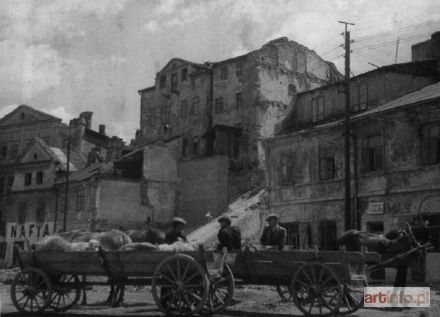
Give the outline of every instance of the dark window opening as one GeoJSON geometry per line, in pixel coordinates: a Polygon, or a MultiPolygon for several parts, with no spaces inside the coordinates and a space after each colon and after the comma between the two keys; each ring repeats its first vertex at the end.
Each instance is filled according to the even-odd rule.
{"type": "Polygon", "coordinates": [[[324,110],[325,104],[324,97],[320,96],[322,97],[313,98],[312,101],[312,122],[316,122],[321,121],[325,119],[325,108],[324,110]]]}
{"type": "Polygon", "coordinates": [[[25,115],[26,114],[22,113],[20,115],[21,120],[24,120],[25,119],[25,115]]]}
{"type": "Polygon", "coordinates": [[[187,68],[183,68],[181,71],[181,80],[182,82],[187,80],[188,74],[188,70],[187,68]]]}
{"type": "Polygon", "coordinates": [[[300,247],[300,242],[299,223],[297,222],[293,222],[289,223],[284,223],[280,225],[285,228],[287,232],[286,239],[286,245],[291,247],[289,248],[294,249],[299,249],[300,247]]]}
{"type": "Polygon", "coordinates": [[[280,181],[281,185],[290,185],[294,183],[294,153],[292,152],[285,152],[287,153],[282,153],[280,157],[280,170],[279,168],[280,176],[280,181]]]}
{"type": "Polygon", "coordinates": [[[354,112],[358,112],[367,109],[368,92],[368,88],[366,84],[362,84],[362,85],[352,87],[351,90],[351,103],[352,111],[354,112]]]}
{"type": "Polygon", "coordinates": [[[182,100],[181,105],[181,117],[183,118],[187,118],[188,114],[188,103],[186,99],[184,100],[182,100]]]}
{"type": "Polygon", "coordinates": [[[383,144],[381,135],[375,135],[377,136],[372,136],[365,139],[365,145],[363,153],[363,163],[364,171],[368,172],[369,171],[375,171],[383,169],[383,144]]]}
{"type": "Polygon", "coordinates": [[[7,191],[9,192],[13,185],[14,181],[14,176],[9,176],[8,178],[7,191]]]}
{"type": "Polygon", "coordinates": [[[165,88],[166,86],[166,82],[167,80],[166,75],[162,75],[160,78],[160,88],[165,88]]]}
{"type": "Polygon", "coordinates": [[[319,168],[319,176],[320,180],[326,180],[335,178],[335,161],[334,150],[330,148],[326,149],[320,149],[319,168]]]}
{"type": "Polygon", "coordinates": [[[77,212],[84,210],[85,202],[85,190],[81,188],[82,189],[78,189],[76,193],[76,208],[75,208],[77,212]]]}
{"type": "Polygon", "coordinates": [[[43,171],[38,171],[36,174],[36,184],[42,184],[43,182],[43,171]]]}
{"type": "Polygon", "coordinates": [[[327,220],[329,221],[321,221],[319,224],[319,242],[320,248],[318,249],[327,250],[335,250],[336,248],[336,238],[337,240],[336,233],[337,233],[336,226],[336,222],[331,220],[327,220]]]}
{"type": "Polygon", "coordinates": [[[175,74],[172,74],[171,81],[171,91],[173,92],[177,92],[177,73],[173,73],[175,74]]]}
{"type": "Polygon", "coordinates": [[[421,132],[421,146],[422,162],[425,164],[435,164],[440,163],[440,123],[433,124],[429,124],[422,127],[421,132]]]}
{"type": "Polygon", "coordinates": [[[4,190],[5,186],[4,188],[5,179],[4,177],[0,177],[0,194],[3,194],[4,192],[4,190]]]}
{"type": "Polygon", "coordinates": [[[8,150],[7,146],[2,146],[0,149],[0,159],[6,159],[7,157],[8,151],[6,150],[8,150]]]}
{"type": "Polygon", "coordinates": [[[215,113],[223,113],[224,110],[223,99],[224,98],[220,97],[215,99],[215,113]]]}
{"type": "Polygon", "coordinates": [[[161,123],[165,124],[170,122],[171,110],[170,106],[164,106],[162,107],[161,108],[161,123]]]}
{"type": "Polygon", "coordinates": [[[18,205],[18,212],[17,219],[18,223],[22,224],[23,223],[26,221],[27,205],[27,202],[25,201],[20,201],[18,205]]]}
{"type": "Polygon", "coordinates": [[[240,134],[238,133],[234,133],[233,138],[233,158],[238,158],[240,153],[240,134]]]}
{"type": "Polygon", "coordinates": [[[241,108],[243,105],[243,100],[242,93],[237,93],[236,96],[236,108],[241,108]]]}
{"type": "Polygon", "coordinates": [[[237,63],[236,66],[236,77],[241,77],[243,72],[243,64],[241,63],[237,63]]]}
{"type": "Polygon", "coordinates": [[[26,173],[25,176],[25,186],[27,186],[31,185],[32,181],[32,173],[26,173]]]}
{"type": "Polygon", "coordinates": [[[223,80],[227,80],[228,78],[228,68],[227,66],[223,66],[222,68],[221,66],[220,73],[220,79],[223,80]]]}
{"type": "Polygon", "coordinates": [[[194,137],[193,140],[193,155],[198,156],[199,154],[199,149],[200,137],[194,137]]]}
{"type": "Polygon", "coordinates": [[[46,215],[45,214],[46,205],[44,200],[42,200],[38,202],[36,213],[36,221],[39,222],[44,222],[45,220],[46,215]]]}
{"type": "Polygon", "coordinates": [[[4,210],[0,210],[0,234],[4,234],[6,231],[6,216],[3,211],[4,210]]]}
{"type": "Polygon", "coordinates": [[[294,84],[289,84],[288,87],[288,95],[290,96],[294,96],[296,93],[296,88],[294,84]]]}
{"type": "Polygon", "coordinates": [[[182,157],[185,157],[186,155],[187,147],[188,143],[188,139],[187,138],[183,138],[182,141],[182,146],[181,153],[182,157]]]}
{"type": "Polygon", "coordinates": [[[191,115],[193,116],[197,116],[199,114],[200,100],[200,96],[199,98],[198,96],[193,98],[193,102],[191,108],[191,115]]]}
{"type": "Polygon", "coordinates": [[[11,151],[10,156],[12,158],[16,158],[18,154],[18,146],[17,144],[13,144],[11,147],[11,151]]]}

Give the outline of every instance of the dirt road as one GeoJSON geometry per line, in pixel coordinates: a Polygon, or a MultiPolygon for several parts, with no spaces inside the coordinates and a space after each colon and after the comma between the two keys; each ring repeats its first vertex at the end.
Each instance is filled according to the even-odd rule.
{"type": "MultiPolygon", "coordinates": [[[[53,313],[49,311],[43,316],[89,316],[93,317],[102,316],[164,316],[157,309],[152,298],[151,293],[149,288],[136,289],[133,287],[128,287],[125,304],[123,307],[111,308],[103,303],[108,295],[108,287],[95,287],[88,292],[88,305],[83,306],[79,305],[64,313],[53,313]]],[[[264,316],[275,317],[302,316],[301,312],[292,304],[282,302],[279,298],[274,288],[270,287],[240,287],[235,290],[233,304],[223,313],[218,316],[264,316]]],[[[435,286],[431,288],[431,307],[425,310],[412,308],[410,309],[362,309],[350,316],[367,317],[428,316],[440,316],[440,286],[435,286]]],[[[9,285],[0,285],[0,292],[2,316],[20,316],[11,302],[9,291],[9,285]]]]}

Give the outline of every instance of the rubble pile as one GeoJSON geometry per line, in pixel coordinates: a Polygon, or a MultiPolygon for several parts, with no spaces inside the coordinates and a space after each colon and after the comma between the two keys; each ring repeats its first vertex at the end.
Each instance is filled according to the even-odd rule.
{"type": "Polygon", "coordinates": [[[259,244],[259,238],[264,222],[264,218],[265,210],[263,202],[265,195],[265,191],[261,190],[257,194],[247,193],[243,195],[235,201],[229,205],[228,209],[225,213],[221,214],[205,225],[191,232],[187,237],[189,242],[194,245],[204,245],[205,249],[210,249],[215,248],[218,242],[217,235],[219,228],[218,219],[223,216],[227,216],[231,218],[232,226],[236,226],[240,228],[242,237],[242,245],[245,246],[255,245],[259,244]]]}

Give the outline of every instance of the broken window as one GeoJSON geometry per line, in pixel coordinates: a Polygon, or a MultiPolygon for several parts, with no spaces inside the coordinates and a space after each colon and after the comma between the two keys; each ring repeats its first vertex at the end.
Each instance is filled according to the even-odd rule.
{"type": "Polygon", "coordinates": [[[281,185],[290,185],[294,183],[294,153],[292,152],[285,152],[280,155],[280,167],[279,171],[280,175],[279,176],[281,185]]]}
{"type": "Polygon", "coordinates": [[[366,84],[362,84],[357,86],[353,86],[351,89],[351,107],[353,112],[358,112],[367,109],[368,89],[367,85],[366,84]]]}
{"type": "Polygon", "coordinates": [[[286,245],[290,246],[291,249],[299,249],[300,245],[299,223],[297,222],[293,222],[289,223],[284,223],[280,225],[285,228],[287,233],[286,238],[286,245]]]}
{"type": "Polygon", "coordinates": [[[243,97],[241,92],[239,93],[237,93],[236,96],[236,108],[242,108],[243,104],[243,97]]]}
{"type": "Polygon", "coordinates": [[[188,70],[187,68],[183,68],[181,71],[181,81],[183,82],[187,80],[188,74],[188,70]]]}
{"type": "Polygon", "coordinates": [[[223,80],[227,80],[228,78],[228,67],[226,66],[222,66],[220,70],[220,79],[223,80]]]}
{"type": "Polygon", "coordinates": [[[45,211],[46,207],[45,200],[43,199],[39,201],[38,201],[36,213],[36,221],[39,222],[44,222],[45,220],[45,211]]]}
{"type": "Polygon", "coordinates": [[[1,146],[0,151],[0,159],[6,159],[7,157],[7,146],[1,146]]]}
{"type": "Polygon", "coordinates": [[[187,118],[188,114],[188,103],[186,99],[184,99],[183,101],[182,99],[181,106],[181,117],[183,118],[187,118]]]}
{"type": "Polygon", "coordinates": [[[75,208],[77,212],[84,210],[85,202],[85,190],[82,188],[81,188],[77,190],[76,195],[76,208],[75,208]]]}
{"type": "Polygon", "coordinates": [[[312,122],[317,122],[321,121],[325,119],[325,111],[324,107],[325,105],[324,98],[325,97],[321,96],[312,99],[312,122]]]}
{"type": "Polygon", "coordinates": [[[321,221],[319,224],[319,249],[326,250],[335,250],[336,248],[336,222],[333,220],[324,220],[326,221],[321,221]]]}
{"type": "Polygon", "coordinates": [[[193,98],[193,102],[191,108],[191,115],[196,116],[199,114],[200,101],[200,97],[197,96],[193,98]]]}
{"type": "Polygon", "coordinates": [[[177,92],[177,73],[173,73],[171,77],[171,91],[173,92],[177,92]]]}
{"type": "Polygon", "coordinates": [[[24,185],[26,186],[30,186],[32,181],[32,173],[25,173],[25,180],[24,185]]]}
{"type": "Polygon", "coordinates": [[[215,99],[215,113],[222,113],[224,111],[223,98],[224,97],[220,97],[215,99]]]}
{"type": "Polygon", "coordinates": [[[333,179],[335,176],[335,160],[334,149],[332,148],[327,148],[325,149],[320,149],[319,158],[319,176],[320,180],[324,180],[333,179]]]}
{"type": "Polygon", "coordinates": [[[237,62],[239,63],[236,63],[236,77],[241,77],[243,72],[243,64],[241,62],[237,62]]]}
{"type": "Polygon", "coordinates": [[[383,160],[384,162],[383,153],[383,140],[382,135],[371,136],[366,138],[364,142],[364,146],[362,158],[363,158],[363,169],[365,172],[381,170],[383,169],[383,160]]]}
{"type": "Polygon", "coordinates": [[[36,174],[36,184],[42,184],[43,182],[43,171],[38,171],[36,174]]]}
{"type": "Polygon", "coordinates": [[[425,164],[433,164],[440,163],[440,123],[433,123],[435,124],[430,124],[423,126],[421,130],[421,134],[422,162],[425,164]]]}
{"type": "Polygon", "coordinates": [[[165,88],[166,86],[166,82],[167,80],[166,75],[162,75],[160,78],[160,88],[165,88]]]}

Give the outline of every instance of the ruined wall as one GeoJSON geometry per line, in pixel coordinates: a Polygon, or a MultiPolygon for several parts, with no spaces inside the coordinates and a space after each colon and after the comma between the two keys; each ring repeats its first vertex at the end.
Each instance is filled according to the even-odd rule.
{"type": "Polygon", "coordinates": [[[179,185],[178,211],[178,215],[185,218],[188,222],[188,227],[194,227],[205,222],[205,215],[209,210],[213,216],[217,215],[222,212],[228,204],[228,175],[229,163],[227,157],[217,156],[186,162],[182,162],[179,166],[179,177],[181,181],[179,185]]]}

